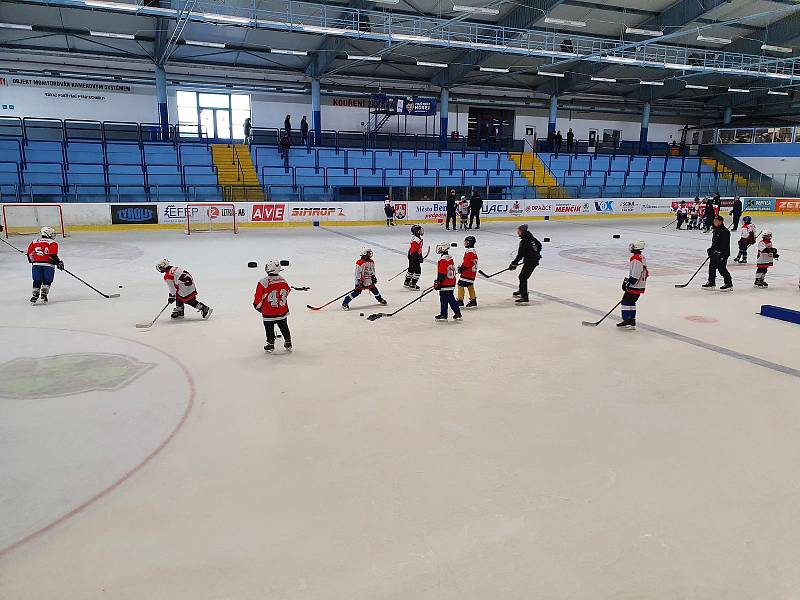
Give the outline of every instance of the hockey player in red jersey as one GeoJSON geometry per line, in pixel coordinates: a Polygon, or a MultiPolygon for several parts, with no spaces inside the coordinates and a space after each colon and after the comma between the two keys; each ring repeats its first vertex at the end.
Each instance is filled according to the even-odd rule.
{"type": "Polygon", "coordinates": [[[351,301],[360,295],[363,290],[367,289],[374,295],[376,300],[382,305],[386,305],[387,301],[382,297],[376,286],[377,280],[374,261],[372,259],[372,250],[364,246],[360,252],[360,259],[356,262],[355,277],[355,283],[354,290],[347,295],[344,300],[342,306],[344,310],[349,310],[349,305],[351,301]]]}
{"type": "Polygon", "coordinates": [[[636,325],[636,304],[640,296],[645,293],[646,281],[649,275],[646,260],[642,253],[645,246],[645,241],[636,241],[629,245],[631,256],[629,260],[629,276],[623,281],[622,286],[624,293],[621,303],[621,310],[622,320],[616,327],[628,329],[634,329],[636,325]]]}
{"type": "Polygon", "coordinates": [[[287,318],[289,313],[288,298],[291,288],[285,280],[279,273],[282,269],[281,261],[274,259],[267,261],[265,267],[267,276],[258,282],[254,297],[253,306],[262,315],[268,344],[263,347],[267,353],[273,353],[275,342],[275,326],[277,325],[284,339],[284,348],[288,351],[292,350],[291,334],[288,325],[287,318]]]}
{"type": "Polygon", "coordinates": [[[777,249],[773,246],[772,239],[772,231],[765,230],[761,236],[762,238],[758,245],[757,266],[754,286],[760,288],[764,289],[769,287],[765,280],[768,269],[772,267],[774,259],[780,258],[777,249]]]}
{"type": "Polygon", "coordinates": [[[458,268],[459,277],[457,285],[457,302],[459,307],[464,307],[464,289],[468,291],[470,300],[466,307],[469,308],[477,307],[477,303],[474,282],[477,276],[478,264],[478,256],[475,249],[476,239],[474,236],[467,236],[464,241],[465,246],[465,250],[462,263],[458,268]]]}
{"type": "Polygon", "coordinates": [[[419,225],[413,225],[411,228],[412,237],[408,253],[408,257],[409,265],[406,278],[403,286],[414,290],[419,290],[418,281],[421,275],[421,266],[424,260],[423,253],[423,243],[424,229],[419,225]]]}
{"type": "Polygon", "coordinates": [[[447,320],[448,314],[448,307],[452,308],[454,316],[453,320],[460,320],[462,317],[459,306],[454,295],[454,291],[456,284],[456,269],[453,258],[449,254],[450,243],[444,242],[439,242],[436,247],[436,251],[439,256],[437,267],[437,277],[433,285],[434,289],[439,290],[440,300],[440,313],[434,317],[438,321],[447,320]]]}
{"type": "Polygon", "coordinates": [[[163,274],[169,293],[168,302],[177,304],[171,315],[172,319],[184,318],[184,305],[187,304],[197,309],[201,314],[203,319],[208,319],[214,310],[210,307],[197,300],[197,291],[191,274],[183,268],[171,265],[169,259],[163,259],[156,264],[157,271],[163,274]]]}
{"type": "Polygon", "coordinates": [[[738,254],[734,261],[744,265],[747,261],[747,254],[749,246],[756,243],[755,226],[752,222],[752,217],[748,216],[744,216],[742,220],[743,224],[741,228],[740,237],[738,242],[739,250],[738,254]]]}
{"type": "Polygon", "coordinates": [[[43,227],[40,231],[40,238],[30,243],[27,250],[27,257],[32,266],[33,291],[30,301],[34,305],[40,297],[44,303],[48,302],[49,289],[54,279],[55,269],[64,270],[64,264],[58,256],[59,245],[55,240],[55,230],[50,227],[43,227]]]}

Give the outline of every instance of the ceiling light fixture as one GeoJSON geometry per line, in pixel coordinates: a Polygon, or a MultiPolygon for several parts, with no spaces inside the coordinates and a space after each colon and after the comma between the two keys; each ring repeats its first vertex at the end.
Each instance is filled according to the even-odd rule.
{"type": "Polygon", "coordinates": [[[120,39],[135,40],[135,35],[131,34],[115,33],[111,32],[93,31],[89,31],[90,36],[97,37],[120,39]]]}
{"type": "Polygon", "coordinates": [[[271,53],[284,55],[303,56],[307,56],[309,52],[302,50],[296,50],[278,49],[274,48],[270,50],[271,53]]]}
{"type": "Polygon", "coordinates": [[[499,9],[494,8],[480,7],[476,7],[460,5],[453,4],[453,12],[462,12],[471,14],[492,15],[499,15],[499,9]]]}
{"type": "Polygon", "coordinates": [[[655,86],[664,86],[664,82],[662,81],[649,81],[643,80],[639,82],[640,85],[655,86]]]}
{"type": "Polygon", "coordinates": [[[399,4],[399,0],[373,0],[371,1],[377,3],[382,4],[395,5],[399,4]]]}
{"type": "Polygon", "coordinates": [[[573,27],[586,27],[586,21],[579,21],[564,19],[547,17],[543,20],[546,24],[559,25],[573,27]]]}
{"type": "Polygon", "coordinates": [[[392,39],[401,41],[420,42],[431,42],[432,38],[425,36],[414,35],[408,34],[392,34],[392,39]]]}
{"type": "Polygon", "coordinates": [[[727,38],[722,38],[710,36],[698,35],[696,39],[698,41],[702,41],[711,43],[724,44],[728,44],[732,43],[732,40],[727,38]]]}
{"type": "Polygon", "coordinates": [[[729,87],[727,90],[728,92],[737,93],[750,93],[750,89],[737,88],[733,88],[729,87]]]}
{"type": "Polygon", "coordinates": [[[331,34],[335,35],[340,34],[344,34],[349,31],[345,29],[310,25],[301,25],[300,27],[302,31],[312,33],[331,34]]]}
{"type": "Polygon", "coordinates": [[[0,23],[0,28],[6,29],[23,30],[31,31],[33,26],[25,24],[5,23],[0,23]]]}
{"type": "Polygon", "coordinates": [[[505,68],[482,67],[479,67],[479,70],[483,72],[500,73],[509,73],[509,69],[505,68]]]}
{"type": "Polygon", "coordinates": [[[84,4],[91,7],[112,9],[136,12],[141,8],[140,5],[127,3],[98,0],[84,0],[84,4]]]}
{"type": "Polygon", "coordinates": [[[194,40],[184,40],[184,43],[188,45],[223,49],[227,46],[223,43],[211,42],[206,41],[194,40]]]}
{"type": "Polygon", "coordinates": [[[446,63],[442,63],[423,61],[417,60],[416,63],[417,66],[426,67],[443,68],[447,68],[449,65],[446,63]]]}
{"type": "Polygon", "coordinates": [[[766,43],[761,46],[761,50],[785,53],[792,53],[794,49],[787,47],[778,46],[767,44],[766,43]]]}
{"type": "Polygon", "coordinates": [[[768,90],[767,94],[770,95],[789,96],[789,93],[787,92],[772,90],[768,90]]]}
{"type": "Polygon", "coordinates": [[[542,76],[555,77],[560,78],[564,78],[565,74],[564,73],[554,72],[543,71],[539,70],[538,72],[537,70],[537,75],[542,76]]]}
{"type": "Polygon", "coordinates": [[[357,60],[377,62],[381,61],[381,57],[379,56],[359,55],[355,55],[347,54],[347,60],[357,60]]]}
{"type": "Polygon", "coordinates": [[[219,21],[228,23],[245,24],[251,24],[251,19],[244,17],[214,13],[200,13],[199,17],[200,16],[209,20],[215,21],[219,21]]]}
{"type": "Polygon", "coordinates": [[[708,86],[691,84],[686,84],[685,89],[707,90],[710,88],[708,86]]]}
{"type": "Polygon", "coordinates": [[[659,30],[641,29],[633,27],[626,27],[625,34],[633,34],[649,36],[658,37],[662,36],[665,34],[659,30]]]}
{"type": "Polygon", "coordinates": [[[591,77],[591,81],[600,82],[612,83],[616,83],[617,79],[613,78],[599,77],[591,77]]]}

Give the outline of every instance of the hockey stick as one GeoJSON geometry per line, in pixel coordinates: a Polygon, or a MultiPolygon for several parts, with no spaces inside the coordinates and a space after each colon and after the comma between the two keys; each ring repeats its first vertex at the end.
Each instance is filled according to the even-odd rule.
{"type": "Polygon", "coordinates": [[[661,227],[665,229],[677,221],[677,216],[676,218],[671,221],[671,222],[666,225],[665,225],[661,227]]]}
{"type": "Polygon", "coordinates": [[[18,252],[22,254],[26,253],[21,249],[12,244],[1,237],[0,236],[0,241],[1,241],[12,248],[18,252]]]}
{"type": "Polygon", "coordinates": [[[390,317],[395,315],[414,303],[421,300],[425,296],[436,289],[432,286],[426,289],[422,294],[410,302],[391,313],[375,313],[368,316],[366,320],[373,321],[386,316],[390,317]]]}
{"type": "Polygon", "coordinates": [[[710,260],[710,256],[706,258],[706,259],[702,264],[692,276],[685,284],[675,284],[676,289],[677,288],[683,288],[687,287],[696,276],[703,268],[708,262],[710,260]]]}
{"type": "Polygon", "coordinates": [[[311,289],[310,287],[305,286],[301,287],[291,286],[291,289],[298,291],[307,291],[311,289]]]}
{"type": "Polygon", "coordinates": [[[88,287],[95,291],[102,296],[106,298],[115,298],[120,297],[120,294],[106,294],[93,286],[79,277],[73,273],[66,269],[62,269],[63,271],[79,281],[88,287]]]}
{"type": "Polygon", "coordinates": [[[595,322],[586,321],[582,321],[582,325],[592,327],[596,327],[606,319],[613,312],[621,305],[622,301],[621,299],[617,304],[602,317],[599,321],[595,322]]]}
{"type": "Polygon", "coordinates": [[[307,305],[307,308],[311,310],[317,311],[341,299],[350,294],[350,293],[355,290],[351,290],[332,300],[318,307],[314,307],[310,305],[307,305]]]}
{"type": "Polygon", "coordinates": [[[137,328],[142,329],[146,329],[152,327],[155,323],[168,307],[169,307],[170,303],[167,303],[161,310],[155,318],[149,323],[139,323],[134,326],[137,328]]]}
{"type": "Polygon", "coordinates": [[[388,279],[387,282],[390,282],[401,275],[402,274],[407,272],[409,268],[405,268],[402,270],[394,276],[388,279]]]}
{"type": "Polygon", "coordinates": [[[481,270],[478,271],[480,275],[481,275],[486,278],[491,278],[497,275],[507,271],[511,270],[510,268],[506,268],[502,270],[492,274],[488,274],[481,270]]]}

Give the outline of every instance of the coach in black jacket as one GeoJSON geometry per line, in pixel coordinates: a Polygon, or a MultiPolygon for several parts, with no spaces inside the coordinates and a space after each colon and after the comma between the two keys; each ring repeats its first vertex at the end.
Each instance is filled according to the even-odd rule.
{"type": "Polygon", "coordinates": [[[739,196],[736,196],[733,203],[732,209],[730,212],[733,218],[733,222],[732,226],[731,231],[736,231],[738,227],[741,216],[743,211],[743,207],[742,202],[739,196]]]}
{"type": "Polygon", "coordinates": [[[724,279],[724,285],[720,287],[720,291],[728,291],[733,289],[732,278],[726,266],[727,261],[730,255],[730,232],[724,225],[724,221],[723,216],[719,215],[714,218],[712,240],[711,246],[708,250],[709,260],[709,273],[708,282],[702,286],[705,289],[714,289],[716,286],[715,282],[717,270],[724,279]]]}
{"type": "Polygon", "coordinates": [[[470,216],[468,228],[472,230],[473,222],[476,222],[476,229],[480,229],[480,215],[483,205],[483,201],[479,192],[477,190],[472,193],[470,200],[470,216]]]}
{"type": "Polygon", "coordinates": [[[446,199],[446,229],[449,230],[450,226],[451,219],[452,219],[453,229],[456,229],[456,189],[451,189],[446,199]]]}
{"type": "Polygon", "coordinates": [[[517,231],[520,241],[517,255],[509,266],[509,270],[515,270],[521,261],[523,263],[523,267],[519,275],[519,290],[512,295],[518,297],[516,303],[521,304],[529,302],[527,281],[540,262],[542,245],[529,231],[527,223],[518,227],[517,231]]]}

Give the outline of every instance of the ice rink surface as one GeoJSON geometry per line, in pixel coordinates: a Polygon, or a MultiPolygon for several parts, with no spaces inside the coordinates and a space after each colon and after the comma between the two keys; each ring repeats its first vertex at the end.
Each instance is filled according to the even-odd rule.
{"type": "MultiPolygon", "coordinates": [[[[439,300],[433,294],[398,315],[370,322],[358,315],[379,310],[364,294],[345,313],[335,304],[319,313],[307,310],[349,290],[360,246],[373,247],[381,290],[394,310],[415,296],[391,276],[405,267],[409,226],[270,229],[186,236],[179,232],[75,233],[62,243],[61,255],[69,269],[118,299],[106,299],[58,272],[49,305],[30,307],[30,270],[23,256],[0,246],[0,335],[0,598],[12,600],[265,600],[406,600],[791,599],[800,585],[800,326],[758,317],[762,302],[800,309],[800,220],[753,217],[758,230],[771,227],[781,258],[768,275],[769,290],[753,289],[754,251],[747,266],[732,265],[736,289],[730,294],[703,291],[704,272],[687,289],[677,289],[705,258],[710,235],[664,228],[658,219],[530,222],[534,236],[552,238],[530,282],[535,293],[529,306],[513,306],[514,272],[477,282],[479,309],[466,311],[463,322],[435,323],[439,300]],[[245,266],[272,257],[289,259],[286,280],[312,289],[290,295],[294,353],[263,354],[264,329],[250,302],[262,271],[245,266]],[[634,332],[617,331],[610,319],[597,328],[581,327],[581,320],[596,320],[620,299],[629,241],[644,239],[651,273],[634,332]],[[215,309],[206,323],[188,306],[185,321],[170,321],[167,314],[150,330],[134,329],[160,311],[168,293],[153,264],[165,256],[194,274],[201,300],[215,309]]],[[[507,266],[516,247],[515,224],[487,223],[476,235],[481,268],[492,273],[507,266]]],[[[464,233],[428,226],[425,241],[458,241],[454,255],[460,261],[464,233]]],[[[423,269],[422,284],[433,281],[432,254],[423,269]]]]}

